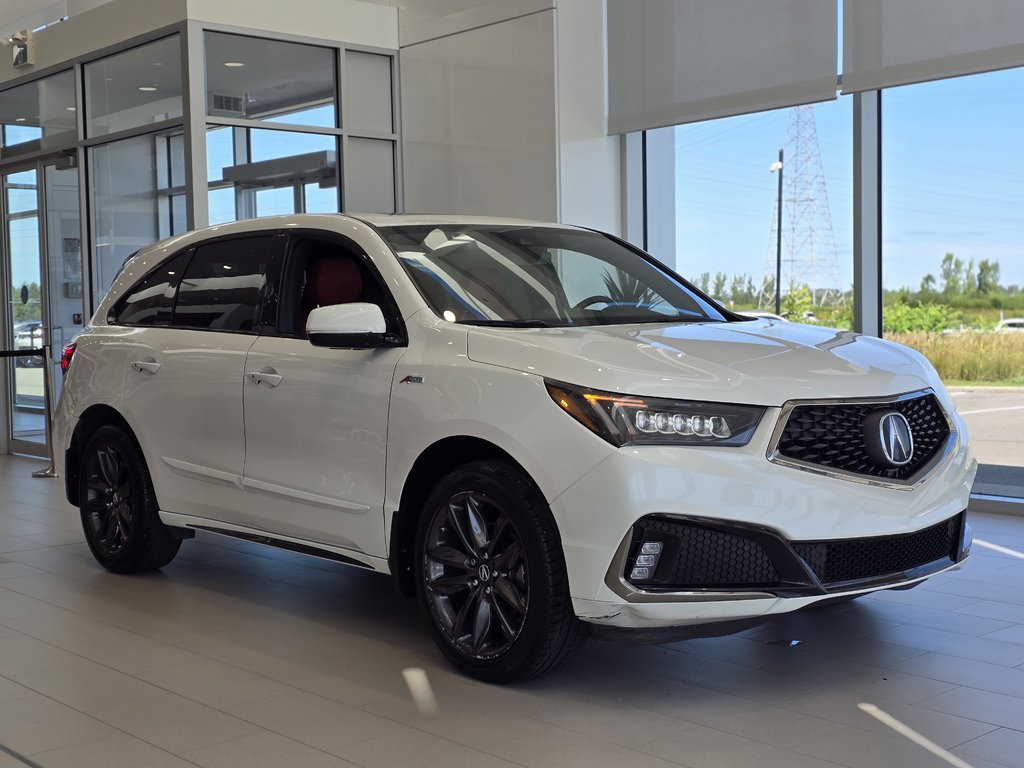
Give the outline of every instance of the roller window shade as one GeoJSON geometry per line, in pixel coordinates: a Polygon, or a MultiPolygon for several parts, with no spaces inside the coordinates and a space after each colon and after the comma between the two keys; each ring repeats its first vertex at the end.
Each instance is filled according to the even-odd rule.
{"type": "Polygon", "coordinates": [[[609,133],[623,133],[833,99],[836,95],[837,45],[837,3],[818,0],[733,0],[714,2],[699,0],[608,0],[609,133]]]}
{"type": "Polygon", "coordinates": [[[857,0],[844,2],[843,35],[843,67],[842,92],[846,93],[883,88],[1024,65],[1024,2],[1019,0],[857,0]]]}

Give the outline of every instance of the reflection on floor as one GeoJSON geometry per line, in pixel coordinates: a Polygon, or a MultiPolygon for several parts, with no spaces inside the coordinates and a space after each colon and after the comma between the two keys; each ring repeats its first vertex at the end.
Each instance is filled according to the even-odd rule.
{"type": "MultiPolygon", "coordinates": [[[[203,534],[184,545],[178,559],[159,574],[119,578],[98,568],[82,540],[76,512],[63,500],[59,480],[31,480],[39,461],[0,456],[0,744],[48,768],[183,766],[456,766],[460,766],[766,768],[941,766],[941,760],[857,709],[860,702],[873,704],[977,768],[1024,766],[1024,560],[978,546],[968,567],[910,591],[881,593],[852,603],[789,616],[738,636],[648,647],[590,643],[562,670],[534,683],[504,688],[478,684],[453,674],[439,658],[413,602],[395,595],[387,578],[203,534]],[[425,668],[441,707],[438,717],[424,719],[413,707],[401,673],[407,667],[425,668]]],[[[1024,551],[1024,519],[1020,518],[974,515],[975,537],[1008,548],[1024,551]]],[[[20,764],[0,753],[0,767],[20,764]]]]}

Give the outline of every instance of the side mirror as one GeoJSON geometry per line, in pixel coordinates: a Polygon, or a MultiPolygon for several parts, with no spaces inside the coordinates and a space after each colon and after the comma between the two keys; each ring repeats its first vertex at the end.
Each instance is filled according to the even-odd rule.
{"type": "Polygon", "coordinates": [[[352,348],[361,349],[385,346],[397,346],[401,344],[401,339],[387,332],[387,325],[380,306],[367,303],[348,303],[317,308],[311,311],[307,320],[306,331],[309,342],[314,346],[336,348],[352,348]]]}

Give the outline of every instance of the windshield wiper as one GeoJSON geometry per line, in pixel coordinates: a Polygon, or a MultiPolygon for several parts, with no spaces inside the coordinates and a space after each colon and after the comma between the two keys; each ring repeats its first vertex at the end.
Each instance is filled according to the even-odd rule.
{"type": "Polygon", "coordinates": [[[503,327],[526,328],[545,328],[552,327],[548,322],[537,320],[509,320],[473,319],[456,321],[457,324],[462,324],[486,327],[503,327]]]}

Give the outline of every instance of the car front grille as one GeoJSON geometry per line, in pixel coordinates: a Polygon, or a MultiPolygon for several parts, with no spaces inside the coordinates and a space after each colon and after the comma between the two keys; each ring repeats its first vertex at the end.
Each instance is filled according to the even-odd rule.
{"type": "Polygon", "coordinates": [[[793,461],[868,476],[901,481],[911,479],[939,452],[950,438],[950,427],[938,402],[931,391],[882,403],[802,403],[792,408],[776,447],[777,455],[793,461]],[[898,410],[907,419],[913,436],[914,452],[909,464],[897,467],[880,465],[869,455],[865,435],[865,417],[881,408],[898,410]]]}
{"type": "Polygon", "coordinates": [[[793,548],[826,587],[839,583],[905,572],[945,558],[951,563],[955,562],[963,514],[915,533],[872,538],[810,542],[793,542],[793,548]]]}
{"type": "Polygon", "coordinates": [[[644,542],[661,542],[662,552],[657,566],[647,579],[630,579],[631,584],[648,591],[745,590],[765,591],[780,594],[812,594],[856,588],[857,582],[874,583],[886,576],[895,584],[917,575],[910,573],[928,565],[930,572],[957,562],[964,513],[915,533],[866,538],[789,542],[770,529],[724,522],[682,519],[665,516],[647,516],[634,525],[624,575],[629,574],[644,542]]]}

